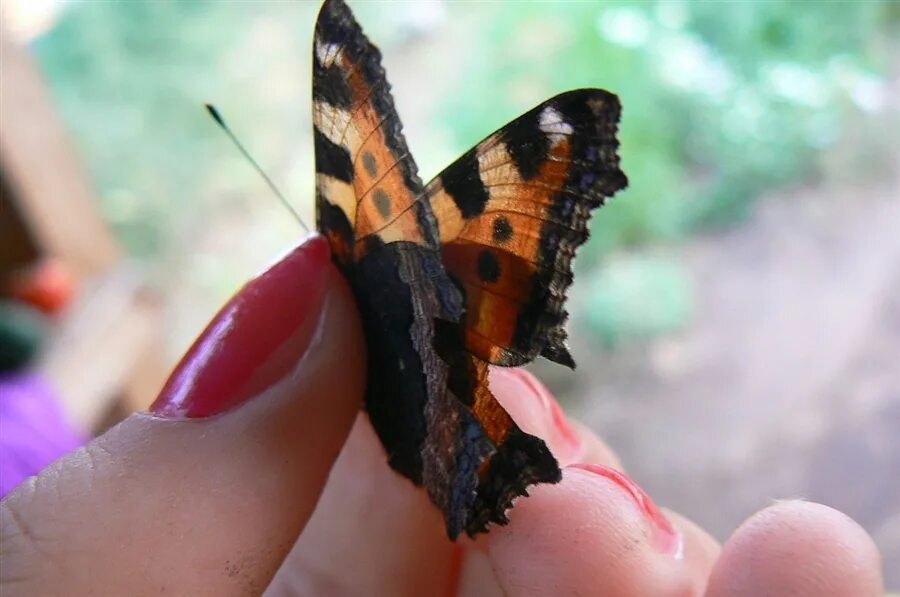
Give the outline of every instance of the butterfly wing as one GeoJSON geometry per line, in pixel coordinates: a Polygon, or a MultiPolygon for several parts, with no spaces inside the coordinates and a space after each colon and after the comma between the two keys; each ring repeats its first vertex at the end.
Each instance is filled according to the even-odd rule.
{"type": "Polygon", "coordinates": [[[475,498],[479,466],[495,449],[472,411],[448,390],[448,363],[437,351],[434,341],[437,322],[457,322],[462,314],[461,295],[441,265],[436,222],[403,137],[377,48],[366,39],[347,6],[340,0],[327,0],[321,9],[315,30],[313,88],[317,194],[317,227],[331,242],[333,257],[354,289],[367,342],[368,366],[365,406],[394,469],[427,488],[429,495],[444,513],[448,533],[453,539],[464,529],[475,498]]]}
{"type": "Polygon", "coordinates": [[[437,248],[436,222],[428,204],[420,200],[423,188],[415,163],[408,149],[381,62],[381,53],[365,36],[349,9],[342,0],[328,0],[322,6],[315,29],[313,55],[313,111],[316,184],[317,227],[331,239],[334,253],[340,264],[348,264],[364,256],[373,236],[382,242],[405,241],[431,249],[437,248]]]}
{"type": "Polygon", "coordinates": [[[465,344],[469,352],[493,364],[518,367],[540,355],[573,368],[574,364],[565,344],[565,294],[573,278],[571,263],[575,251],[588,237],[587,223],[592,211],[628,183],[619,166],[617,130],[621,107],[616,96],[600,89],[583,89],[565,93],[544,102],[485,139],[427,185],[426,194],[439,221],[444,266],[466,291],[465,344]]]}
{"type": "MultiPolygon", "coordinates": [[[[489,522],[506,523],[505,510],[532,483],[559,481],[559,468],[542,441],[519,430],[488,389],[487,365],[520,366],[540,355],[574,368],[574,363],[566,347],[566,292],[573,278],[571,263],[575,251],[588,237],[587,223],[592,211],[628,183],[619,166],[617,128],[621,109],[617,97],[603,90],[586,89],[560,94],[519,117],[474,147],[427,185],[425,194],[438,220],[443,265],[463,291],[466,312],[461,323],[438,328],[439,345],[448,343],[460,352],[450,363],[449,383],[456,396],[468,404],[496,448],[479,473],[477,496],[466,524],[470,535],[484,530],[489,522]]],[[[457,354],[447,348],[443,354],[457,354]]]]}
{"type": "Polygon", "coordinates": [[[424,190],[405,142],[376,47],[369,42],[342,0],[325,0],[316,27],[313,54],[314,131],[316,159],[317,228],[330,239],[334,259],[351,284],[359,306],[368,347],[367,410],[394,469],[427,488],[430,497],[443,511],[449,537],[483,531],[491,521],[503,523],[511,501],[531,483],[559,481],[559,467],[544,443],[518,429],[487,388],[488,362],[513,365],[539,354],[565,361],[562,300],[571,277],[570,256],[552,254],[573,250],[581,241],[587,214],[603,188],[615,186],[613,178],[604,178],[600,168],[613,158],[593,152],[609,150],[608,144],[581,145],[597,136],[589,117],[580,120],[567,103],[560,101],[552,107],[565,116],[554,123],[546,110],[527,114],[473,149],[424,190]],[[464,291],[468,313],[461,325],[464,291]],[[561,137],[565,137],[568,154],[560,151],[561,137]],[[530,312],[529,324],[517,322],[530,312]]]}

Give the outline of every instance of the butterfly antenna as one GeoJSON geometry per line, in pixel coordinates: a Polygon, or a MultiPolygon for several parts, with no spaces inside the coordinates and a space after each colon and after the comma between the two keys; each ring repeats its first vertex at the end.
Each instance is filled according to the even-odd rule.
{"type": "Polygon", "coordinates": [[[309,229],[297,211],[287,200],[270,178],[248,152],[240,142],[225,122],[219,111],[212,104],[204,104],[207,111],[212,118],[222,129],[241,153],[250,163],[262,177],[269,187],[281,202],[291,213],[300,224],[304,230],[308,233],[309,229]]]}

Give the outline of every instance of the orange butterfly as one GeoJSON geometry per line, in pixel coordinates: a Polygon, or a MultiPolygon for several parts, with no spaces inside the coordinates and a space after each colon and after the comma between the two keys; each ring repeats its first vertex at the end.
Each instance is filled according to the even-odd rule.
{"type": "Polygon", "coordinates": [[[488,388],[488,365],[519,366],[541,356],[573,368],[574,362],[565,344],[565,293],[573,278],[571,264],[576,248],[588,238],[587,222],[593,210],[628,183],[619,166],[617,128],[621,108],[617,96],[599,89],[583,89],[561,94],[535,107],[473,147],[428,184],[423,186],[404,139],[377,48],[371,44],[342,0],[325,0],[316,24],[313,54],[314,137],[316,160],[317,227],[330,241],[334,260],[351,284],[361,312],[368,348],[367,410],[394,469],[425,488],[444,515],[449,537],[484,532],[490,522],[504,524],[511,501],[533,483],[556,482],[562,477],[557,463],[543,441],[520,430],[488,388]]]}

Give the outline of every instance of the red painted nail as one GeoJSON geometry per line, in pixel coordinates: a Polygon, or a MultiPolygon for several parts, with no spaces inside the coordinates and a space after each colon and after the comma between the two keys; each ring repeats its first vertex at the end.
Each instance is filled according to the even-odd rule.
{"type": "Polygon", "coordinates": [[[211,416],[231,409],[259,394],[289,373],[306,350],[315,331],[315,325],[303,325],[311,318],[318,319],[330,270],[330,252],[326,238],[315,236],[307,240],[266,271],[246,284],[219,312],[179,362],[157,399],[150,408],[150,413],[169,418],[197,418],[211,416]]]}
{"type": "Polygon", "coordinates": [[[634,501],[654,530],[656,544],[661,551],[677,555],[680,551],[681,542],[680,537],[671,524],[647,493],[626,475],[614,469],[600,465],[579,463],[570,465],[570,468],[575,468],[599,475],[613,482],[627,493],[634,501]]]}
{"type": "Polygon", "coordinates": [[[580,456],[583,450],[583,445],[579,436],[567,418],[558,402],[542,382],[527,370],[519,368],[515,368],[507,370],[530,390],[531,394],[539,401],[541,408],[548,418],[552,428],[550,430],[554,437],[548,437],[556,452],[556,456],[570,462],[580,456]]]}

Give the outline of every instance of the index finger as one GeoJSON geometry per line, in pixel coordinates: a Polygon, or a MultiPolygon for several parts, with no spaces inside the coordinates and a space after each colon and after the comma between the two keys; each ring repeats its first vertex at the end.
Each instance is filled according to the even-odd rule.
{"type": "Polygon", "coordinates": [[[575,594],[593,594],[633,596],[697,594],[701,591],[719,550],[717,543],[696,525],[676,515],[664,513],[638,485],[621,472],[621,464],[613,451],[587,428],[567,419],[549,391],[530,373],[514,370],[493,372],[492,381],[497,396],[523,429],[544,438],[564,467],[562,481],[556,485],[539,485],[529,490],[531,497],[518,500],[510,513],[510,526],[494,528],[487,541],[492,568],[505,595],[575,594]],[[537,403],[520,399],[527,388],[542,398],[537,403]]]}

